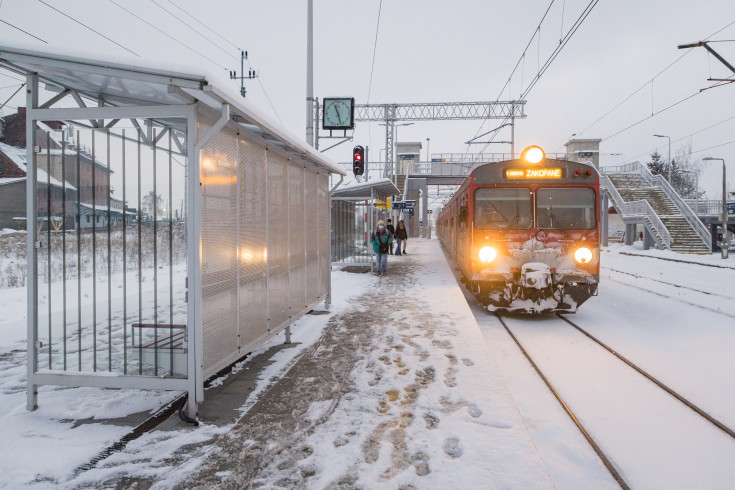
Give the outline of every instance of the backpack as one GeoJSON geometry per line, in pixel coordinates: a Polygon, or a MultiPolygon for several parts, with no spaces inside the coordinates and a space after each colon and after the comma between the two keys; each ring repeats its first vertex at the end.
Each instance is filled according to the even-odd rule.
{"type": "Polygon", "coordinates": [[[386,231],[385,235],[387,241],[383,242],[379,233],[375,232],[372,233],[372,237],[378,242],[378,249],[379,253],[384,254],[389,253],[389,244],[387,240],[391,235],[386,231]]]}
{"type": "MultiPolygon", "coordinates": [[[[387,254],[389,251],[389,245],[387,241],[383,243],[382,239],[379,243],[379,252],[382,254],[387,254]]],[[[380,240],[380,238],[378,235],[378,239],[380,240]]]]}

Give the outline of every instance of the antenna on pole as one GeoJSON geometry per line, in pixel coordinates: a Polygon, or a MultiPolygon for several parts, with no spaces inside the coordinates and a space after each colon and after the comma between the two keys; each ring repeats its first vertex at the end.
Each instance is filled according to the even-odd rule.
{"type": "Polygon", "coordinates": [[[245,61],[248,57],[247,51],[241,51],[241,68],[239,77],[236,71],[230,71],[230,79],[236,80],[240,80],[241,84],[240,93],[242,97],[246,97],[246,91],[244,83],[244,79],[254,79],[259,76],[254,69],[249,69],[247,76],[244,72],[244,67],[245,61]]]}

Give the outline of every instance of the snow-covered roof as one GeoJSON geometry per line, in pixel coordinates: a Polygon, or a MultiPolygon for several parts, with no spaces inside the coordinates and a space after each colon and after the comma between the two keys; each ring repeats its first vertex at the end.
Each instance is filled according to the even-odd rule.
{"type": "Polygon", "coordinates": [[[26,180],[26,177],[16,177],[12,178],[0,178],[0,185],[12,184],[12,183],[24,181],[26,180]]]}
{"type": "MultiPolygon", "coordinates": [[[[200,113],[208,108],[212,114],[220,114],[225,104],[230,106],[231,124],[236,124],[241,131],[266,140],[267,144],[288,153],[292,159],[298,158],[333,173],[346,174],[336,163],[308,145],[300,138],[255,108],[237,92],[232,84],[227,82],[223,75],[200,65],[186,67],[187,72],[166,71],[159,62],[154,66],[129,65],[71,57],[65,54],[52,54],[54,47],[44,52],[31,51],[0,46],[0,66],[10,71],[23,75],[30,72],[38,73],[40,83],[45,83],[46,89],[60,91],[69,89],[90,100],[97,101],[101,95],[107,106],[177,105],[198,101],[200,113]],[[190,73],[204,73],[195,76],[190,73]]],[[[180,118],[160,118],[160,122],[185,132],[185,122],[180,118]]]]}
{"type": "Polygon", "coordinates": [[[389,178],[380,178],[382,179],[371,180],[359,183],[355,182],[351,182],[341,186],[331,194],[338,198],[359,198],[361,199],[373,197],[379,199],[383,199],[400,194],[400,190],[395,185],[389,178]]]}
{"type": "MultiPolygon", "coordinates": [[[[0,144],[0,152],[4,153],[19,169],[27,174],[26,155],[26,150],[1,143],[0,144]]],[[[62,183],[55,178],[49,177],[46,171],[42,169],[37,169],[37,180],[42,183],[50,182],[51,186],[61,187],[62,183]]],[[[76,190],[76,187],[67,182],[66,187],[67,189],[76,190]]],[[[25,180],[24,176],[19,178],[13,178],[16,182],[18,179],[25,180]]],[[[5,182],[6,184],[11,182],[5,182]]]]}

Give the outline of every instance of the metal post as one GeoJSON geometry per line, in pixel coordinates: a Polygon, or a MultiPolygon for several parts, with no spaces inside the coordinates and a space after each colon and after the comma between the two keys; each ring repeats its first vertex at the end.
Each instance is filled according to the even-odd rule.
{"type": "Polygon", "coordinates": [[[314,135],[313,139],[314,143],[314,148],[318,150],[319,148],[319,115],[320,109],[319,100],[317,96],[314,100],[314,135]]]}
{"type": "Polygon", "coordinates": [[[723,236],[721,250],[721,259],[727,259],[729,251],[728,252],[727,233],[728,232],[727,227],[728,220],[727,207],[726,176],[726,167],[724,159],[722,159],[722,201],[723,223],[723,236]]]}
{"type": "Polygon", "coordinates": [[[201,335],[201,219],[200,165],[199,150],[196,145],[197,136],[197,122],[198,110],[196,102],[190,106],[190,111],[187,117],[187,175],[188,179],[186,183],[188,199],[186,204],[187,208],[187,293],[188,297],[187,310],[187,337],[188,359],[187,369],[188,385],[188,415],[193,418],[196,416],[198,402],[203,400],[203,388],[201,355],[202,347],[200,343],[201,335]]]}
{"type": "Polygon", "coordinates": [[[307,124],[306,133],[306,141],[310,146],[314,146],[313,93],[313,0],[308,0],[307,7],[307,78],[306,83],[307,87],[306,94],[306,120],[307,124]]]}
{"type": "MultiPolygon", "coordinates": [[[[26,205],[27,241],[27,265],[28,269],[27,282],[27,410],[32,411],[37,409],[38,386],[32,382],[37,368],[38,359],[37,342],[38,332],[37,301],[38,296],[37,233],[37,163],[35,153],[37,138],[35,128],[35,121],[29,114],[26,120],[26,157],[27,165],[26,188],[27,201],[26,205]]],[[[26,109],[36,109],[38,105],[38,74],[29,74],[26,78],[26,109]]]]}
{"type": "Polygon", "coordinates": [[[511,107],[511,115],[512,113],[511,120],[511,159],[515,158],[514,157],[514,143],[515,139],[514,134],[514,126],[515,128],[514,121],[515,106],[514,103],[511,107]]]}
{"type": "Polygon", "coordinates": [[[609,198],[606,193],[601,196],[602,198],[602,205],[600,211],[601,223],[600,227],[601,241],[601,246],[608,247],[608,223],[609,217],[608,213],[609,207],[609,198]]]}

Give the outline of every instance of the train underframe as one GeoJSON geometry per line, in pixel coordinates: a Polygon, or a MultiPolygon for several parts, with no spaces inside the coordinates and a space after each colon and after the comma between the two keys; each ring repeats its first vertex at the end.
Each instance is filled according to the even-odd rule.
{"type": "Polygon", "coordinates": [[[476,275],[466,283],[470,290],[489,311],[501,311],[532,314],[556,312],[575,313],[578,307],[597,292],[599,276],[580,271],[569,273],[553,273],[545,271],[525,271],[519,272],[476,275]]]}

